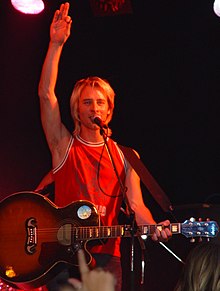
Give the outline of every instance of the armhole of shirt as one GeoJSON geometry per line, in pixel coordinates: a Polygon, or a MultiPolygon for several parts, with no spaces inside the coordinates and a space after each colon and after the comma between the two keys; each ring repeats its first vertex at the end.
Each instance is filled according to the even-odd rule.
{"type": "Polygon", "coordinates": [[[128,165],[127,160],[126,160],[124,155],[120,148],[118,146],[116,142],[115,141],[115,145],[117,149],[122,162],[124,166],[125,172],[126,173],[127,173],[128,165]]]}
{"type": "Polygon", "coordinates": [[[62,167],[66,161],[67,159],[71,148],[74,140],[73,136],[71,136],[70,140],[68,145],[63,159],[57,167],[56,167],[52,170],[53,174],[57,173],[62,167]]]}

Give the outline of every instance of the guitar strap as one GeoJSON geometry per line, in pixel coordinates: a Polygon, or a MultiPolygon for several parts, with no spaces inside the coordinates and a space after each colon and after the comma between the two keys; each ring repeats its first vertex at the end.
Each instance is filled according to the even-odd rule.
{"type": "Polygon", "coordinates": [[[125,157],[136,172],[139,176],[141,180],[147,188],[148,189],[150,193],[156,201],[165,212],[169,212],[173,210],[173,207],[169,199],[165,193],[161,188],[154,178],[143,163],[138,157],[132,149],[133,148],[123,146],[118,144],[118,146],[122,151],[125,157]]]}

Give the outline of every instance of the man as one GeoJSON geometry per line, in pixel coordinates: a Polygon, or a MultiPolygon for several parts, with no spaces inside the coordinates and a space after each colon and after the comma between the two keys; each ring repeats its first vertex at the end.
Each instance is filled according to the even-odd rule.
{"type": "MultiPolygon", "coordinates": [[[[61,121],[59,106],[55,93],[55,87],[57,78],[59,61],[63,47],[70,34],[72,20],[68,15],[69,3],[64,3],[55,13],[50,29],[50,43],[43,66],[39,86],[39,92],[42,124],[52,157],[53,171],[53,176],[55,183],[55,204],[62,207],[76,200],[87,200],[95,204],[103,225],[118,225],[117,219],[123,199],[126,199],[129,207],[135,214],[137,224],[156,224],[149,209],[144,205],[140,185],[140,180],[137,174],[125,159],[117,144],[110,138],[111,132],[108,126],[113,114],[115,93],[108,82],[98,77],[89,77],[76,82],[70,101],[71,111],[75,126],[75,130],[72,135],[61,121]],[[102,125],[102,130],[100,133],[100,125],[102,125]]],[[[121,290],[120,240],[121,239],[108,239],[106,243],[93,246],[90,250],[98,265],[114,273],[117,280],[117,291],[121,290]]],[[[152,240],[167,240],[171,235],[170,229],[166,228],[160,232],[158,229],[152,236],[152,240]]],[[[163,225],[168,226],[170,221],[164,221],[163,225]]],[[[54,285],[51,290],[55,291],[54,285]]]]}

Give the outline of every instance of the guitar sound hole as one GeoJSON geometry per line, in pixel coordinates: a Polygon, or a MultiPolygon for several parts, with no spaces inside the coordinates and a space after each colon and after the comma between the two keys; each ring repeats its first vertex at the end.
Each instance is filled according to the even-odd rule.
{"type": "Polygon", "coordinates": [[[88,219],[91,215],[92,214],[92,210],[89,206],[85,205],[84,205],[80,207],[79,208],[77,212],[77,214],[79,218],[85,220],[83,219],[88,219]]]}

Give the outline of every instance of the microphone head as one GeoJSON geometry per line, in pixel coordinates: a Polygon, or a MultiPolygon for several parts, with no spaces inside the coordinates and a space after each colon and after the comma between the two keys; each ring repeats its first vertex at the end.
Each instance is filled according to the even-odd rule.
{"type": "Polygon", "coordinates": [[[103,124],[102,119],[98,116],[94,116],[93,121],[94,123],[100,126],[103,124]]]}
{"type": "Polygon", "coordinates": [[[105,125],[100,116],[95,116],[92,118],[93,122],[94,123],[100,127],[101,128],[107,128],[107,125],[105,125]]]}

